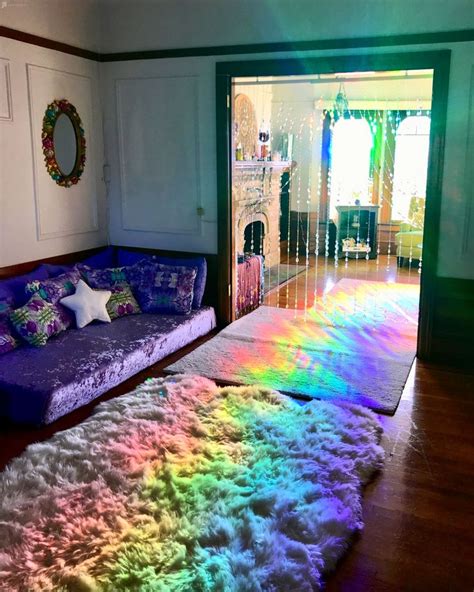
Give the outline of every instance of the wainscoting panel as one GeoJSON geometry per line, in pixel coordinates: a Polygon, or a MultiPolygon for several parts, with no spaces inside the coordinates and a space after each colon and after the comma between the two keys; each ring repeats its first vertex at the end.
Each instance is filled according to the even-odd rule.
{"type": "Polygon", "coordinates": [[[0,58],[0,121],[10,121],[13,119],[12,106],[11,90],[10,71],[9,60],[0,58]]]}
{"type": "Polygon", "coordinates": [[[116,87],[122,210],[122,230],[176,234],[201,234],[199,210],[201,203],[200,189],[198,90],[198,76],[166,76],[150,78],[117,80],[116,87]]]}
{"type": "Polygon", "coordinates": [[[92,104],[92,81],[89,77],[27,63],[28,88],[31,128],[32,149],[34,162],[34,184],[38,241],[52,238],[97,231],[98,227],[98,210],[96,176],[97,153],[95,140],[92,104]],[[86,142],[86,162],[84,171],[78,183],[68,188],[57,185],[48,174],[44,162],[41,139],[43,117],[48,104],[54,100],[67,98],[76,108],[84,126],[86,142]]]}

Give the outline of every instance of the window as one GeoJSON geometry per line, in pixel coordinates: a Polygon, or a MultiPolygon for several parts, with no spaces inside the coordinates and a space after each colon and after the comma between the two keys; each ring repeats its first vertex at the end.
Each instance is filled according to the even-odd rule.
{"type": "Polygon", "coordinates": [[[358,199],[362,205],[370,203],[370,181],[369,177],[370,167],[370,157],[373,141],[370,127],[366,119],[339,119],[334,126],[332,139],[331,158],[330,218],[334,219],[337,214],[336,205],[353,205],[358,199]]]}
{"type": "Polygon", "coordinates": [[[400,124],[396,134],[392,208],[392,221],[400,222],[408,220],[410,208],[413,198],[426,198],[426,188],[429,146],[430,118],[424,115],[407,116],[400,124]]]}

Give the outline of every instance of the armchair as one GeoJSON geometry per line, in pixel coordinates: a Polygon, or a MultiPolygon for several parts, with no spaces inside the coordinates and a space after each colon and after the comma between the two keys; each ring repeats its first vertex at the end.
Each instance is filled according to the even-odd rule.
{"type": "Polygon", "coordinates": [[[397,262],[400,267],[403,265],[405,260],[410,258],[419,260],[421,258],[423,237],[424,214],[425,204],[425,197],[412,197],[410,203],[408,216],[408,220],[400,224],[400,230],[395,236],[395,240],[397,248],[397,262]]]}

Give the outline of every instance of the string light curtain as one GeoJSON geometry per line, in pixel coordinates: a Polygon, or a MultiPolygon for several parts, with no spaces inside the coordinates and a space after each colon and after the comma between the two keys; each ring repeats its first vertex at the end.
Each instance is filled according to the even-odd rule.
{"type": "MultiPolygon", "coordinates": [[[[381,108],[376,108],[377,100],[372,99],[370,107],[357,108],[357,102],[348,99],[351,83],[340,84],[332,105],[324,95],[312,101],[312,109],[303,114],[296,98],[290,102],[276,101],[271,82],[253,81],[252,85],[237,81],[236,92],[246,92],[253,98],[259,133],[258,143],[265,144],[265,151],[243,156],[243,165],[234,144],[233,165],[233,208],[238,202],[251,229],[249,252],[235,252],[240,261],[255,256],[261,257],[263,265],[259,302],[290,308],[306,310],[319,304],[321,274],[325,274],[326,280],[332,274],[336,282],[349,267],[354,277],[360,277],[359,260],[373,258],[376,266],[380,265],[383,255],[387,270],[393,268],[396,275],[395,257],[405,249],[403,232],[413,220],[413,198],[425,198],[421,191],[426,185],[430,112],[429,103],[425,97],[411,101],[411,109],[405,108],[406,102],[400,101],[400,109],[392,98],[388,108],[384,96],[380,97],[381,108]],[[344,251],[344,234],[350,235],[350,228],[336,228],[337,206],[350,206],[362,215],[364,206],[378,206],[379,222],[373,236],[356,234],[354,240],[359,243],[362,239],[366,252],[344,251]],[[399,175],[404,170],[402,141],[414,136],[424,151],[418,167],[410,168],[411,185],[399,175]],[[271,202],[286,192],[289,196],[284,213],[279,202],[277,221],[270,216],[271,202]],[[407,132],[402,135],[404,120],[416,119],[407,132]],[[295,268],[298,275],[292,286],[287,280],[295,268]],[[255,236],[255,221],[261,222],[261,231],[255,236]],[[288,143],[293,143],[293,152],[288,154],[288,143]],[[271,114],[269,118],[268,99],[271,103],[271,114]],[[264,296],[271,287],[271,295],[264,296]],[[245,176],[240,172],[246,166],[245,176]],[[342,271],[337,271],[343,261],[342,271]]],[[[408,273],[421,271],[422,234],[407,251],[408,273]]],[[[241,220],[235,220],[237,234],[245,231],[241,220]]],[[[239,124],[255,128],[255,121],[239,124]]],[[[423,219],[418,201],[418,222],[423,219]]],[[[294,97],[298,96],[298,84],[295,84],[294,97]]]]}

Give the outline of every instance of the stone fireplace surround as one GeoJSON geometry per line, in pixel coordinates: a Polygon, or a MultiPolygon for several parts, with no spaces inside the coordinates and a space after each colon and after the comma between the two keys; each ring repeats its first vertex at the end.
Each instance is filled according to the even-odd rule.
{"type": "Polygon", "coordinates": [[[262,253],[260,253],[261,244],[255,245],[255,253],[264,255],[266,269],[280,262],[279,244],[280,236],[280,209],[281,175],[285,172],[290,170],[292,163],[286,161],[282,162],[264,161],[234,161],[232,172],[232,182],[233,222],[236,233],[236,252],[240,254],[244,252],[244,238],[245,228],[253,222],[262,221],[264,228],[264,236],[262,248],[262,253]]]}

